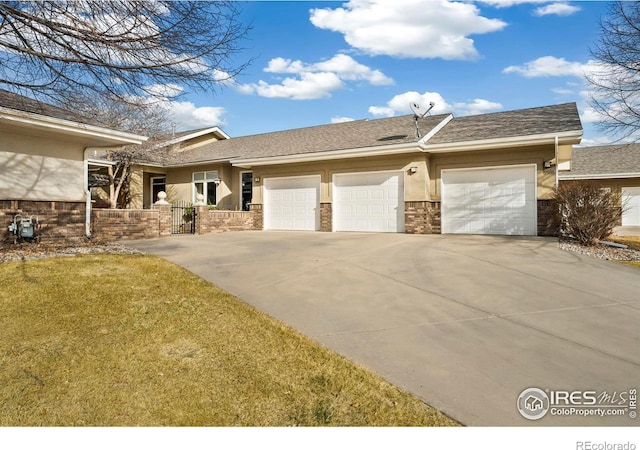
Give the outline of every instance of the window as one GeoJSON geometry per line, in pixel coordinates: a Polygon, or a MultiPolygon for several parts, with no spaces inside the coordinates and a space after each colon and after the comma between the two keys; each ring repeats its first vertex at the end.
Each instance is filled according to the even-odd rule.
{"type": "Polygon", "coordinates": [[[217,186],[220,182],[217,171],[209,171],[207,172],[197,172],[193,173],[194,191],[194,202],[198,200],[196,198],[197,194],[203,194],[205,204],[210,205],[216,205],[217,203],[216,190],[217,186]]]}
{"type": "Polygon", "coordinates": [[[162,176],[163,177],[151,177],[151,204],[155,204],[154,203],[159,200],[157,196],[160,191],[166,192],[166,177],[162,176]]]}
{"type": "Polygon", "coordinates": [[[241,172],[241,209],[244,211],[249,211],[249,206],[252,201],[252,195],[253,173],[251,172],[241,172]]]}

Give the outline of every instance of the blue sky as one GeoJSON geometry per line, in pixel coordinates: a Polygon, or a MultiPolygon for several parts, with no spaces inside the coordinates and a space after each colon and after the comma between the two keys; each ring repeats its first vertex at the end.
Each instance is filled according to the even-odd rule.
{"type": "Polygon", "coordinates": [[[594,126],[595,115],[588,105],[588,86],[584,77],[593,67],[590,51],[599,36],[598,21],[606,11],[606,2],[565,2],[502,0],[455,2],[447,0],[353,0],[349,2],[257,1],[241,4],[243,19],[253,26],[240,58],[253,58],[253,62],[243,73],[220,88],[214,95],[187,93],[171,105],[177,130],[218,125],[232,137],[329,123],[342,120],[386,117],[410,113],[409,104],[413,100],[423,104],[435,101],[434,113],[452,112],[458,116],[577,101],[585,130],[584,145],[607,142],[608,138],[594,126]]]}

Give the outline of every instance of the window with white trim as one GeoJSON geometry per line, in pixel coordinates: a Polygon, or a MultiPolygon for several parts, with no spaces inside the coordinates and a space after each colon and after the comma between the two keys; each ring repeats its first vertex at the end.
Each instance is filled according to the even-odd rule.
{"type": "Polygon", "coordinates": [[[214,206],[217,204],[216,189],[220,182],[217,171],[209,171],[205,172],[193,172],[193,183],[194,187],[193,202],[197,201],[196,197],[198,193],[203,195],[205,204],[214,206]]]}

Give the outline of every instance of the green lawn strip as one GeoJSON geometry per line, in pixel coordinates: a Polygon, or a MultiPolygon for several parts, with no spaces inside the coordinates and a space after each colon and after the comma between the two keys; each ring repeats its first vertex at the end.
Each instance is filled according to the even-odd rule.
{"type": "Polygon", "coordinates": [[[135,426],[235,426],[395,426],[456,425],[456,422],[376,376],[179,267],[152,256],[90,255],[0,264],[0,367],[0,426],[112,425],[135,426]]]}

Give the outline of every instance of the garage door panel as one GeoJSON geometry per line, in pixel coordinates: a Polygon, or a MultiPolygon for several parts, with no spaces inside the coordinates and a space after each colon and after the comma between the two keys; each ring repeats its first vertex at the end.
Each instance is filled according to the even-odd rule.
{"type": "Polygon", "coordinates": [[[265,229],[280,230],[307,230],[311,231],[319,229],[319,199],[320,177],[298,177],[300,178],[265,179],[265,229]]]}
{"type": "Polygon", "coordinates": [[[534,166],[520,166],[488,169],[455,170],[442,172],[443,195],[442,204],[442,233],[536,235],[536,175],[534,166]]]}
{"type": "Polygon", "coordinates": [[[339,231],[358,231],[399,232],[404,231],[404,208],[399,208],[404,202],[403,172],[380,172],[365,174],[342,174],[334,176],[334,230],[339,231]]]}
{"type": "Polygon", "coordinates": [[[640,187],[622,187],[623,200],[626,206],[626,210],[623,211],[622,222],[622,226],[640,226],[640,187]]]}

